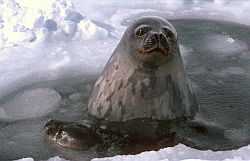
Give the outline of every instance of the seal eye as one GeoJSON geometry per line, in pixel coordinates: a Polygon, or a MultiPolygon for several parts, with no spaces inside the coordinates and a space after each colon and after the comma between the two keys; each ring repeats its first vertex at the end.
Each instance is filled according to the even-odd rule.
{"type": "Polygon", "coordinates": [[[151,28],[147,26],[143,26],[145,27],[141,27],[137,29],[135,33],[137,35],[135,36],[141,37],[146,34],[151,30],[151,28]]]}

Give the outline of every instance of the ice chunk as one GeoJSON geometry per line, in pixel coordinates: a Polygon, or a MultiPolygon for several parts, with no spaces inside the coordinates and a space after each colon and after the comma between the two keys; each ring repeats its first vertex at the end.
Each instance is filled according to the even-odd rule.
{"type": "Polygon", "coordinates": [[[41,28],[37,30],[36,31],[36,39],[37,37],[36,41],[39,42],[45,42],[50,39],[51,34],[48,30],[47,28],[41,28]]]}
{"type": "Polygon", "coordinates": [[[103,125],[101,125],[100,128],[104,130],[107,129],[107,126],[103,125]]]}
{"type": "Polygon", "coordinates": [[[49,19],[45,21],[44,25],[49,31],[53,31],[57,30],[57,23],[54,21],[50,19],[49,19]]]}
{"type": "Polygon", "coordinates": [[[53,89],[47,88],[37,88],[39,89],[35,89],[27,90],[18,94],[7,101],[1,105],[0,106],[0,119],[7,120],[17,120],[26,119],[44,116],[51,112],[55,111],[60,104],[61,100],[61,98],[59,94],[53,89]]]}
{"type": "Polygon", "coordinates": [[[24,26],[27,28],[31,29],[35,28],[39,28],[43,26],[44,21],[44,17],[42,13],[38,10],[35,10],[31,8],[29,8],[28,10],[27,8],[26,14],[22,17],[24,26]]]}
{"type": "Polygon", "coordinates": [[[243,42],[239,40],[237,40],[237,41],[231,38],[230,35],[226,34],[221,34],[223,35],[210,35],[207,39],[207,44],[206,48],[210,50],[215,52],[216,53],[221,53],[216,56],[222,56],[229,55],[237,53],[240,53],[248,50],[248,49],[247,45],[243,42]]]}
{"type": "Polygon", "coordinates": [[[29,157],[30,158],[24,158],[16,160],[13,161],[34,161],[34,159],[29,157]]]}
{"type": "Polygon", "coordinates": [[[232,43],[236,41],[232,38],[227,38],[227,42],[232,43]]]}
{"type": "Polygon", "coordinates": [[[52,39],[52,40],[61,41],[64,36],[67,41],[68,36],[70,38],[74,36],[77,32],[77,25],[84,17],[76,10],[74,6],[70,0],[44,0],[44,2],[38,5],[36,1],[18,0],[13,0],[11,1],[3,1],[0,5],[0,34],[4,34],[0,38],[4,46],[8,46],[17,45],[32,41],[37,38],[38,42],[43,42],[44,38],[47,40],[52,39]],[[33,35],[29,34],[32,33],[33,35]],[[55,34],[52,33],[55,32],[55,34]]]}
{"type": "MultiPolygon", "coordinates": [[[[46,161],[70,161],[65,159],[58,157],[60,156],[57,156],[50,158],[46,161]]],[[[16,160],[14,161],[34,161],[34,159],[32,158],[25,158],[16,160]]]]}
{"type": "Polygon", "coordinates": [[[81,93],[77,92],[72,94],[69,96],[69,99],[72,101],[78,101],[82,99],[83,97],[83,95],[81,93]]]}
{"type": "Polygon", "coordinates": [[[83,17],[83,16],[74,9],[72,8],[67,8],[64,10],[62,10],[61,14],[62,18],[63,16],[65,20],[70,20],[70,21],[79,23],[81,19],[82,21],[83,17]]]}
{"type": "Polygon", "coordinates": [[[48,161],[70,161],[65,159],[58,157],[60,156],[54,156],[56,157],[49,158],[48,161]]]}
{"type": "Polygon", "coordinates": [[[19,42],[31,42],[35,40],[36,38],[34,34],[35,33],[30,32],[32,31],[27,31],[25,32],[12,32],[8,34],[8,39],[7,37],[8,42],[12,43],[19,42]]]}
{"type": "Polygon", "coordinates": [[[71,21],[66,21],[65,24],[64,31],[70,36],[72,36],[76,33],[77,29],[77,24],[71,21]]]}
{"type": "Polygon", "coordinates": [[[78,26],[79,30],[81,33],[82,39],[86,40],[91,39],[103,38],[107,37],[108,33],[108,31],[95,25],[91,20],[81,20],[78,26]]]}
{"type": "MultiPolygon", "coordinates": [[[[65,159],[58,157],[60,156],[57,156],[50,158],[46,161],[70,161],[65,159]]],[[[34,159],[32,158],[25,158],[16,160],[14,161],[34,161],[34,159]]]]}

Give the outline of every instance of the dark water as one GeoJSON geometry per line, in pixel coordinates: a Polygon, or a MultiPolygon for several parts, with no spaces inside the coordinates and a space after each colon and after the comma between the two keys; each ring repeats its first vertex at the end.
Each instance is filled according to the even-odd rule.
{"type": "MultiPolygon", "coordinates": [[[[148,150],[156,150],[163,147],[174,146],[179,142],[198,149],[225,150],[236,149],[250,143],[250,71],[250,27],[233,23],[201,20],[175,20],[171,21],[178,32],[180,44],[184,46],[183,60],[186,65],[186,69],[196,94],[201,109],[195,120],[186,120],[180,119],[167,122],[158,122],[150,120],[138,120],[121,124],[108,123],[91,118],[85,113],[84,108],[88,95],[95,81],[96,75],[87,81],[84,77],[62,79],[52,82],[43,82],[25,87],[9,94],[5,99],[27,89],[39,87],[49,87],[58,91],[62,98],[62,104],[58,110],[50,115],[39,118],[13,122],[0,122],[0,160],[11,160],[26,157],[32,157],[35,159],[46,159],[58,155],[63,158],[73,160],[89,160],[95,157],[112,156],[119,154],[133,154],[148,150]],[[104,144],[87,150],[73,150],[59,146],[45,139],[42,132],[44,125],[50,119],[80,122],[97,130],[104,140],[104,144]],[[82,95],[80,100],[74,101],[70,100],[70,95],[79,91],[82,95]]],[[[3,98],[0,102],[4,102],[3,98]]]]}

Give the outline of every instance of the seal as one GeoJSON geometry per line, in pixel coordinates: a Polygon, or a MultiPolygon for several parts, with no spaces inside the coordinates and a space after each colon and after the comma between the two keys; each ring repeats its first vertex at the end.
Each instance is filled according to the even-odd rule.
{"type": "MultiPolygon", "coordinates": [[[[101,122],[108,122],[108,127],[115,128],[114,123],[121,127],[128,126],[128,123],[139,125],[136,121],[143,118],[140,130],[131,126],[127,128],[130,134],[148,137],[154,136],[156,131],[153,126],[146,128],[144,119],[150,119],[163,121],[167,121],[179,118],[187,118],[195,115],[199,108],[196,102],[195,96],[186,74],[183,64],[179,48],[177,34],[175,29],[169,22],[162,18],[158,17],[143,17],[133,21],[125,32],[122,38],[95,84],[89,97],[87,105],[87,110],[90,115],[101,122]],[[147,132],[145,136],[145,128],[147,132]]],[[[63,146],[79,149],[83,149],[97,144],[103,141],[101,137],[87,127],[76,123],[70,123],[62,121],[51,121],[45,125],[45,134],[49,140],[54,141],[63,146]]],[[[125,128],[116,128],[120,130],[125,128]]]]}
{"type": "Polygon", "coordinates": [[[159,17],[143,17],[138,19],[134,20],[128,28],[122,38],[105,67],[99,78],[96,82],[89,99],[87,107],[90,114],[98,118],[110,121],[122,122],[140,118],[150,118],[160,120],[169,120],[181,117],[186,117],[193,116],[199,109],[191,86],[187,78],[183,64],[178,44],[176,31],[170,23],[164,19],[159,17]]]}
{"type": "Polygon", "coordinates": [[[67,147],[74,149],[87,149],[99,143],[102,143],[102,140],[99,135],[98,135],[93,131],[87,127],[81,124],[73,122],[68,122],[56,120],[51,120],[45,125],[44,132],[48,139],[53,141],[62,146],[67,147]]]}

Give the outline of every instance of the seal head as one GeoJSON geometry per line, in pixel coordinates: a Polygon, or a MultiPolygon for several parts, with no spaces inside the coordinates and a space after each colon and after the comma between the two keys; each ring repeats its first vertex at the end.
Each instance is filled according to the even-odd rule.
{"type": "Polygon", "coordinates": [[[134,54],[136,54],[132,56],[134,56],[139,60],[145,63],[153,63],[158,64],[167,59],[173,54],[175,53],[177,38],[177,34],[173,26],[167,21],[161,18],[157,17],[153,19],[148,17],[144,17],[134,22],[127,31],[135,31],[133,32],[129,32],[124,35],[128,35],[128,39],[129,43],[129,53],[134,54]]]}
{"type": "Polygon", "coordinates": [[[63,146],[75,149],[86,149],[91,147],[97,144],[102,142],[102,140],[100,136],[99,136],[89,128],[81,124],[73,122],[68,122],[56,120],[51,120],[45,125],[44,132],[46,137],[50,140],[62,146],[63,146]]]}

